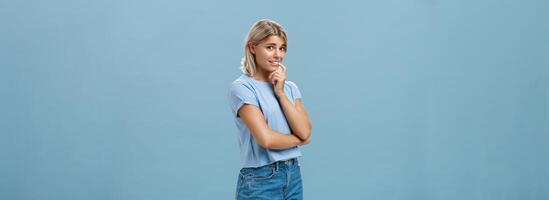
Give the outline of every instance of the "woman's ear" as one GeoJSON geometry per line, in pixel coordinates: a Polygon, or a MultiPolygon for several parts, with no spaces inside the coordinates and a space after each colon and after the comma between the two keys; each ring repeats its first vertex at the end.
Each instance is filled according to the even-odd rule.
{"type": "Polygon", "coordinates": [[[255,44],[254,46],[251,42],[250,44],[249,42],[248,47],[249,48],[251,53],[255,55],[255,44]]]}

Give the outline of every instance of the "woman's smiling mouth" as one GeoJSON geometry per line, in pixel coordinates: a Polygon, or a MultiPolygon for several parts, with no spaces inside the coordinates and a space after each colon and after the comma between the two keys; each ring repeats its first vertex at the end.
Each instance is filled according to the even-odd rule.
{"type": "Polygon", "coordinates": [[[270,61],[268,62],[275,66],[278,66],[280,62],[278,61],[270,61]]]}

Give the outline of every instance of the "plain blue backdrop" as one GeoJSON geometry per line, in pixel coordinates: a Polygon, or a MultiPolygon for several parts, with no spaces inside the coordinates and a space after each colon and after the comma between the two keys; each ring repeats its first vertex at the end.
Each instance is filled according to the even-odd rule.
{"type": "Polygon", "coordinates": [[[286,59],[288,78],[298,84],[314,126],[311,144],[303,148],[302,168],[305,199],[449,200],[514,199],[549,199],[549,18],[547,1],[480,0],[466,1],[415,0],[310,2],[281,1],[259,2],[149,0],[123,1],[87,1],[81,0],[19,1],[1,0],[0,8],[0,200],[74,200],[100,199],[125,200],[158,199],[233,199],[240,162],[236,129],[228,104],[227,94],[230,83],[241,74],[239,67],[245,35],[255,21],[262,18],[273,18],[285,27],[289,36],[289,49],[286,59]]]}

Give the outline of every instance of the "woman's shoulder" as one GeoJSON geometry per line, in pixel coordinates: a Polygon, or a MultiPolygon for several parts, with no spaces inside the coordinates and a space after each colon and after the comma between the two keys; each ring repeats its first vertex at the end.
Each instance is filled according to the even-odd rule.
{"type": "Polygon", "coordinates": [[[250,78],[243,74],[244,75],[241,75],[234,80],[231,85],[242,85],[249,84],[250,80],[249,80],[250,78]]]}
{"type": "Polygon", "coordinates": [[[231,91],[237,90],[244,89],[246,88],[251,89],[252,85],[249,79],[250,78],[245,75],[241,75],[231,83],[230,88],[231,91]]]}
{"type": "Polygon", "coordinates": [[[295,82],[286,80],[285,83],[287,85],[294,88],[298,88],[296,83],[295,82]]]}

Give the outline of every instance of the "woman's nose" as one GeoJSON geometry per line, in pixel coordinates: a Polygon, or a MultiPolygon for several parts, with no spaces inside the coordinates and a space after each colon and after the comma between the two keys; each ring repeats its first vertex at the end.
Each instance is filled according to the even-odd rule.
{"type": "Polygon", "coordinates": [[[282,52],[281,51],[277,49],[276,51],[275,49],[274,55],[275,57],[280,58],[282,56],[282,52]]]}

